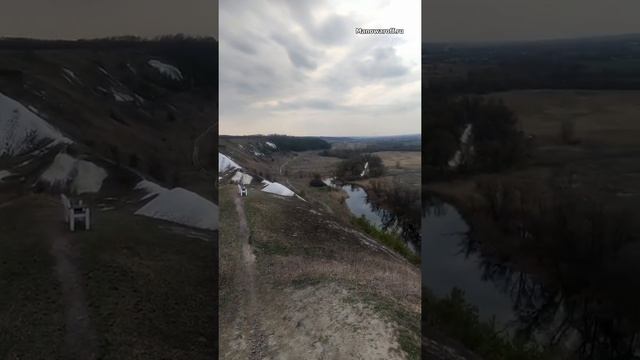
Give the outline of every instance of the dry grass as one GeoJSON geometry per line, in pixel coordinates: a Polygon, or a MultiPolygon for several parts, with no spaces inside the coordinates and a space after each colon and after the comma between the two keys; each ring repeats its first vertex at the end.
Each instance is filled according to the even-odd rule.
{"type": "Polygon", "coordinates": [[[640,195],[640,120],[640,91],[571,91],[531,90],[492,94],[503,99],[506,105],[513,109],[520,120],[520,125],[527,134],[535,135],[535,146],[532,158],[526,168],[513,170],[506,173],[478,175],[447,183],[430,184],[427,188],[455,200],[458,205],[467,206],[477,201],[476,183],[486,177],[519,184],[523,187],[532,182],[543,187],[553,182],[572,180],[573,190],[601,200],[610,205],[638,214],[637,205],[640,195]],[[575,138],[579,143],[571,145],[563,143],[561,135],[562,123],[571,120],[575,125],[575,138]]]}
{"type": "Polygon", "coordinates": [[[531,91],[516,91],[492,94],[503,99],[506,105],[515,111],[521,121],[522,128],[526,133],[535,135],[540,138],[544,145],[561,145],[560,131],[563,121],[570,120],[575,123],[576,137],[589,144],[604,144],[612,146],[635,146],[640,145],[640,122],[636,120],[640,117],[640,91],[585,91],[553,90],[531,91]]]}

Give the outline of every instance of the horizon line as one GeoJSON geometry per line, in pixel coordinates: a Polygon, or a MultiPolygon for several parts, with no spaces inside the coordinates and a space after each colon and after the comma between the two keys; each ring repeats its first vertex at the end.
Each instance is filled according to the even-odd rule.
{"type": "Polygon", "coordinates": [[[503,39],[457,40],[423,40],[421,44],[457,44],[464,45],[497,44],[516,44],[529,43],[570,41],[581,40],[597,40],[601,39],[603,40],[624,37],[631,37],[636,36],[640,37],[640,31],[638,32],[630,32],[594,35],[564,36],[556,36],[527,39],[503,39]]]}

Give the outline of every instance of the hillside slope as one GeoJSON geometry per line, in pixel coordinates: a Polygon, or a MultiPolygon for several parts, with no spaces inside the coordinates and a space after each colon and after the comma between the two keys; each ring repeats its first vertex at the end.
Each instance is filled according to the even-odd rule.
{"type": "Polygon", "coordinates": [[[217,286],[217,195],[213,187],[216,172],[214,166],[217,143],[217,42],[206,39],[167,39],[156,41],[108,41],[66,42],[0,41],[0,232],[0,325],[0,358],[209,359],[217,353],[217,300],[213,295],[217,286]],[[91,230],[70,232],[63,220],[60,192],[91,207],[91,230]],[[189,62],[185,55],[201,54],[201,60],[189,62]]]}
{"type": "MultiPolygon", "coordinates": [[[[299,189],[291,187],[287,175],[286,165],[297,153],[276,150],[258,157],[252,151],[265,139],[245,139],[241,142],[223,138],[225,152],[231,155],[221,164],[236,165],[221,169],[220,200],[221,263],[220,267],[221,333],[220,354],[226,359],[295,358],[314,359],[417,359],[420,355],[420,275],[418,267],[354,228],[346,218],[340,216],[346,209],[334,209],[310,199],[299,189]],[[232,182],[239,170],[253,177],[247,197],[240,197],[236,186],[232,182]],[[296,194],[291,196],[285,191],[271,192],[275,184],[296,194]],[[279,182],[262,181],[268,175],[279,182]]],[[[326,192],[327,203],[333,194],[326,192]]]]}

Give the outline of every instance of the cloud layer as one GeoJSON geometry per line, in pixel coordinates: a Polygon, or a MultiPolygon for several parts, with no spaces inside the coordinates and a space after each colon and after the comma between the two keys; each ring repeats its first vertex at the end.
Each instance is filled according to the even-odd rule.
{"type": "Polygon", "coordinates": [[[384,1],[338,1],[278,0],[263,2],[252,0],[221,0],[220,6],[220,133],[228,134],[282,133],[300,135],[376,135],[420,133],[420,0],[384,1]],[[405,33],[401,35],[355,35],[355,27],[370,28],[403,28],[405,33]]]}

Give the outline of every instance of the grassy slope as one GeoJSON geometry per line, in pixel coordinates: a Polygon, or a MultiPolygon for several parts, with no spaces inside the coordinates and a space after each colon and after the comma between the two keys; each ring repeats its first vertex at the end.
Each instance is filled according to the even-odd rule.
{"type": "Polygon", "coordinates": [[[54,263],[50,253],[50,243],[46,236],[46,231],[33,223],[34,215],[29,206],[25,206],[26,202],[20,201],[14,205],[0,208],[0,284],[0,348],[0,359],[29,359],[60,358],[64,333],[64,308],[61,302],[61,290],[54,271],[54,263]]]}
{"type": "Polygon", "coordinates": [[[112,359],[127,358],[154,359],[168,357],[174,359],[207,359],[214,356],[217,342],[217,306],[216,302],[217,280],[216,272],[217,254],[215,235],[211,234],[211,241],[189,238],[158,228],[161,223],[150,219],[112,212],[101,214],[100,227],[91,232],[78,233],[76,245],[81,253],[80,270],[86,279],[87,297],[90,309],[94,316],[102,352],[112,359]]]}
{"type": "Polygon", "coordinates": [[[325,283],[338,283],[354,292],[353,301],[367,304],[382,317],[398,325],[398,340],[402,349],[408,354],[410,359],[416,358],[419,345],[419,275],[416,268],[408,264],[403,264],[377,252],[373,252],[359,243],[353,235],[341,230],[337,222],[331,217],[324,214],[319,215],[309,212],[312,207],[292,199],[283,199],[254,191],[254,195],[247,198],[247,214],[254,236],[257,253],[259,270],[265,277],[264,281],[271,284],[276,288],[303,288],[325,283]]]}

